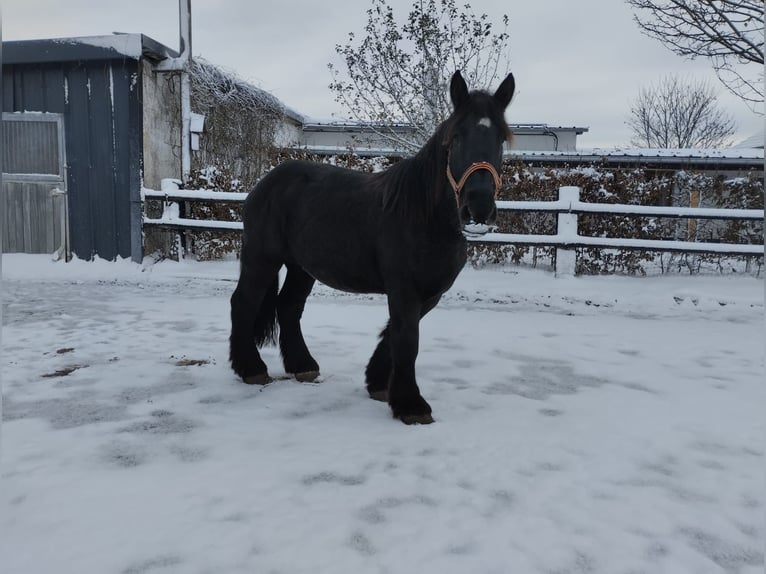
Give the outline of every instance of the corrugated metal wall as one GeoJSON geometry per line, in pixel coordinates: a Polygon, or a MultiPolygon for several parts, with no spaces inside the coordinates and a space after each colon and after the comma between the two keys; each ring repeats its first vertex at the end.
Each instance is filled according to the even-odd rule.
{"type": "Polygon", "coordinates": [[[141,125],[141,84],[139,77],[138,61],[130,59],[85,61],[43,64],[3,65],[3,112],[33,111],[63,113],[67,169],[66,176],[67,184],[70,244],[72,253],[86,260],[96,256],[111,260],[120,257],[140,256],[140,246],[131,235],[136,229],[136,222],[131,222],[131,202],[140,202],[141,125]]]}

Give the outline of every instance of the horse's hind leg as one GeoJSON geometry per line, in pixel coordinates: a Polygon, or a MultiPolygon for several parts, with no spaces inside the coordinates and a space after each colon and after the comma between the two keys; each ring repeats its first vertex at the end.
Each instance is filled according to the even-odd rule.
{"type": "Polygon", "coordinates": [[[243,259],[238,284],[231,298],[231,316],[230,359],[233,370],[248,384],[265,384],[271,381],[267,368],[258,351],[258,347],[268,343],[273,343],[276,327],[276,309],[279,265],[256,261],[247,261],[243,259]]]}
{"type": "Polygon", "coordinates": [[[375,400],[386,402],[388,401],[388,387],[392,369],[390,344],[389,335],[389,325],[388,323],[381,333],[379,342],[365,370],[365,378],[367,390],[370,397],[375,400]]]}
{"type": "Polygon", "coordinates": [[[279,340],[285,371],[294,375],[299,381],[308,382],[315,380],[319,375],[319,366],[308,350],[301,331],[300,322],[307,298],[312,290],[315,280],[298,265],[288,265],[286,278],[278,297],[277,308],[277,315],[279,326],[279,340]]]}

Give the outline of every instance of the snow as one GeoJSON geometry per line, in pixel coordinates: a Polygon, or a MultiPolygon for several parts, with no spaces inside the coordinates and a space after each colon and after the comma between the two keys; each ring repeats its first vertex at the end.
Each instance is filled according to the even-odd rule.
{"type": "Polygon", "coordinates": [[[560,156],[605,157],[680,158],[692,158],[697,159],[701,158],[716,159],[764,159],[764,148],[741,148],[737,147],[727,148],[712,148],[708,149],[692,148],[667,149],[663,148],[616,148],[601,148],[583,149],[575,151],[548,151],[526,150],[510,150],[509,156],[522,155],[529,157],[543,156],[550,157],[560,156]]]}
{"type": "MultiPolygon", "coordinates": [[[[638,239],[584,236],[575,234],[539,235],[500,233],[493,233],[477,236],[468,236],[468,240],[484,243],[495,243],[517,245],[536,245],[547,246],[554,245],[584,247],[598,247],[620,249],[638,249],[670,252],[711,253],[745,255],[764,255],[764,246],[755,244],[741,244],[638,239]]],[[[149,220],[153,223],[166,223],[171,224],[189,221],[193,224],[194,220],[149,220]]]]}
{"type": "Polygon", "coordinates": [[[763,150],[765,138],[764,137],[764,130],[762,126],[761,129],[749,137],[731,147],[738,149],[747,148],[753,149],[754,148],[763,150]]]}
{"type": "Polygon", "coordinates": [[[173,188],[169,186],[159,191],[143,188],[142,191],[142,199],[163,199],[166,197],[182,200],[198,200],[227,201],[244,202],[248,194],[240,192],[226,192],[202,189],[196,190],[179,190],[178,187],[173,188]]]}
{"type": "Polygon", "coordinates": [[[80,44],[109,49],[114,50],[116,53],[129,58],[138,59],[142,57],[142,40],[140,34],[113,34],[107,35],[71,38],[66,38],[54,39],[55,42],[63,44],[80,44]]]}
{"type": "MultiPolygon", "coordinates": [[[[367,399],[362,374],[387,313],[383,297],[341,294],[318,285],[305,308],[304,333],[324,373],[318,385],[281,380],[262,389],[241,385],[227,365],[228,303],[239,269],[236,261],[208,263],[51,262],[49,257],[5,255],[3,260],[3,511],[0,515],[3,573],[119,573],[422,572],[755,573],[763,570],[764,488],[763,282],[749,277],[599,277],[555,279],[548,273],[515,267],[465,269],[439,306],[422,321],[418,376],[422,391],[434,409],[436,424],[410,428],[392,419],[386,405],[367,399]]],[[[283,374],[276,348],[263,351],[273,375],[283,374]]]]}

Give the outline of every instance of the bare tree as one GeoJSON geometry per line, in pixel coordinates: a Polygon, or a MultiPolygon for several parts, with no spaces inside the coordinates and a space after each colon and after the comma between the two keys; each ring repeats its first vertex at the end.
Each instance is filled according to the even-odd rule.
{"type": "Polygon", "coordinates": [[[763,24],[764,0],[625,0],[637,10],[633,18],[645,34],[660,41],[675,53],[690,58],[702,57],[709,58],[721,82],[733,93],[746,102],[754,111],[761,113],[763,98],[764,32],[763,24]]]}
{"type": "Polygon", "coordinates": [[[345,107],[354,119],[368,123],[369,127],[397,148],[411,151],[418,148],[432,133],[437,124],[449,115],[448,85],[451,74],[459,69],[470,86],[488,87],[508,74],[508,17],[504,14],[500,21],[504,28],[498,33],[493,33],[493,23],[487,14],[475,15],[469,4],[459,9],[453,0],[415,0],[405,22],[399,25],[387,0],[371,0],[364,38],[357,45],[355,34],[350,32],[346,46],[336,45],[336,51],[345,61],[347,72],[343,77],[333,64],[328,65],[334,78],[329,88],[335,93],[335,99],[345,107]],[[389,127],[393,124],[406,124],[414,128],[408,135],[389,127]]]}
{"type": "Polygon", "coordinates": [[[642,89],[631,107],[628,123],[634,134],[632,144],[640,147],[657,148],[704,148],[721,147],[728,144],[728,138],[735,133],[735,124],[731,116],[719,108],[715,91],[706,81],[699,81],[686,83],[676,76],[666,76],[655,86],[642,89]]]}

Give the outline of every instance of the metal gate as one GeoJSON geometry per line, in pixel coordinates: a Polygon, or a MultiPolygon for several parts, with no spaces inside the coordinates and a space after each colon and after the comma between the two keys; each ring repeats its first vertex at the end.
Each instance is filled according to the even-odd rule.
{"type": "Polygon", "coordinates": [[[2,113],[2,140],[1,144],[3,173],[2,194],[2,245],[4,253],[46,253],[69,259],[67,215],[66,172],[63,115],[51,113],[26,113],[2,113]]]}

